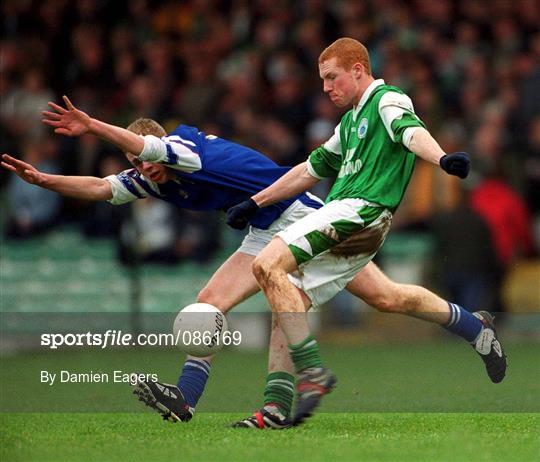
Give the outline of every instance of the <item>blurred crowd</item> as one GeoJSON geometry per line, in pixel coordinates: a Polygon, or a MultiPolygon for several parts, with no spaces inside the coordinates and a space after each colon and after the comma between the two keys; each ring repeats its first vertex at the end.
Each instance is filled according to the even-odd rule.
{"type": "MultiPolygon", "coordinates": [[[[303,161],[308,153],[331,135],[342,114],[323,93],[317,67],[318,54],[335,39],[345,35],[362,41],[370,52],[374,76],[403,89],[412,98],[417,112],[446,151],[465,150],[472,155],[472,175],[463,183],[420,161],[394,228],[433,233],[440,247],[439,269],[449,291],[464,284],[450,279],[475,274],[500,279],[513,260],[535,253],[535,239],[540,229],[540,6],[537,0],[298,0],[194,0],[188,1],[112,0],[4,0],[1,5],[1,93],[0,110],[1,150],[24,158],[46,171],[65,174],[106,176],[126,168],[121,155],[91,136],[73,140],[56,136],[39,122],[46,103],[67,94],[78,107],[100,119],[124,126],[140,116],[155,118],[170,130],[181,122],[258,149],[284,166],[303,161]],[[447,251],[467,242],[466,252],[447,251]]],[[[217,234],[204,232],[209,219],[187,212],[171,211],[167,204],[136,206],[123,217],[106,204],[85,204],[25,185],[3,172],[0,178],[10,214],[4,230],[10,237],[23,237],[45,231],[58,222],[77,222],[89,236],[117,233],[124,220],[143,220],[138,231],[154,228],[144,223],[163,223],[169,230],[147,238],[150,253],[160,253],[159,243],[167,242],[179,259],[209,257],[219,245],[217,234]],[[197,228],[204,237],[193,241],[197,228]]]]}

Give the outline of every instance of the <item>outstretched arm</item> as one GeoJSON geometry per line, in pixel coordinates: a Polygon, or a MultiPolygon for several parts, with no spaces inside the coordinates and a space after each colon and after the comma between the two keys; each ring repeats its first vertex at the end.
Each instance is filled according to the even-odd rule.
{"type": "Polygon", "coordinates": [[[265,207],[288,198],[296,195],[309,189],[321,180],[313,176],[308,171],[307,166],[307,162],[303,162],[290,170],[272,184],[252,197],[252,200],[256,203],[258,207],[265,207]]]}
{"type": "Polygon", "coordinates": [[[129,131],[126,129],[103,122],[91,117],[87,114],[79,109],[75,108],[67,96],[62,96],[66,107],[62,107],[52,102],[47,103],[53,111],[43,111],[43,123],[54,128],[56,133],[72,137],[79,136],[85,133],[89,133],[104,139],[113,144],[125,152],[129,152],[137,156],[141,153],[144,147],[144,139],[138,135],[129,131]]]}
{"type": "Polygon", "coordinates": [[[244,229],[247,225],[249,221],[257,212],[261,207],[265,207],[305,191],[321,180],[313,176],[308,171],[307,162],[303,162],[293,168],[272,184],[249,199],[231,208],[227,212],[227,224],[236,229],[244,229]]]}
{"type": "Polygon", "coordinates": [[[409,148],[412,152],[428,162],[438,165],[441,157],[442,157],[446,154],[437,142],[425,128],[417,127],[414,131],[409,144],[409,148]]]}
{"type": "Polygon", "coordinates": [[[441,168],[451,175],[455,175],[463,179],[467,177],[470,169],[470,162],[468,154],[464,152],[458,152],[446,154],[437,142],[425,128],[416,128],[410,140],[409,149],[415,154],[427,161],[441,166],[441,168]]]}
{"type": "Polygon", "coordinates": [[[382,121],[391,139],[396,142],[401,142],[413,153],[427,161],[438,165],[449,174],[464,178],[468,175],[470,164],[469,155],[464,152],[458,152],[446,154],[415,114],[411,99],[406,95],[393,91],[389,91],[382,96],[379,102],[379,113],[382,121]]]}
{"type": "Polygon", "coordinates": [[[112,190],[111,185],[107,180],[95,177],[85,176],[66,176],[42,173],[32,165],[22,161],[7,154],[3,154],[1,165],[6,169],[16,174],[26,182],[54,191],[62,195],[82,199],[96,201],[102,201],[112,199],[112,190]]]}

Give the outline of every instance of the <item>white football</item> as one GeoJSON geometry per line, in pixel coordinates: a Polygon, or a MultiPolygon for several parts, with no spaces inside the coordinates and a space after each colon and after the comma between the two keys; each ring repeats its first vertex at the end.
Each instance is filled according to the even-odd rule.
{"type": "Polygon", "coordinates": [[[222,348],[223,344],[223,335],[228,329],[227,320],[225,316],[219,309],[212,305],[205,303],[194,303],[183,308],[176,317],[173,327],[173,332],[178,346],[188,354],[193,356],[202,357],[214,354],[222,348]]]}

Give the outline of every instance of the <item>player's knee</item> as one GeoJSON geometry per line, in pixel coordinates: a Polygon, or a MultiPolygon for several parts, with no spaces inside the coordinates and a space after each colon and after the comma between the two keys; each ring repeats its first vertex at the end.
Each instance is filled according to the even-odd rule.
{"type": "Polygon", "coordinates": [[[400,285],[396,285],[387,291],[375,295],[369,303],[372,306],[381,312],[394,313],[408,313],[411,309],[411,304],[405,291],[401,290],[400,285]]]}
{"type": "Polygon", "coordinates": [[[384,291],[379,291],[378,293],[374,293],[366,302],[380,312],[393,313],[399,313],[404,311],[403,295],[401,290],[399,290],[399,286],[395,284],[392,284],[387,286],[384,291]]]}
{"type": "Polygon", "coordinates": [[[252,263],[251,269],[254,276],[256,278],[260,285],[264,286],[270,278],[274,265],[269,259],[264,258],[256,257],[252,263]]]}
{"type": "Polygon", "coordinates": [[[378,294],[365,301],[369,304],[369,305],[381,312],[396,312],[396,305],[393,299],[386,294],[378,294]]]}
{"type": "Polygon", "coordinates": [[[224,307],[224,299],[223,294],[219,294],[214,290],[206,286],[198,293],[197,300],[198,303],[207,303],[212,305],[223,311],[224,307]]]}

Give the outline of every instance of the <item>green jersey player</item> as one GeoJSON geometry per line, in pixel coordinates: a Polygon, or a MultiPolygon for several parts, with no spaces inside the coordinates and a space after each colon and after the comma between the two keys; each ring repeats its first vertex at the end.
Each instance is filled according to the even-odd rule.
{"type": "MultiPolygon", "coordinates": [[[[322,304],[345,287],[374,256],[384,241],[394,214],[402,198],[412,174],[416,155],[439,166],[450,174],[465,178],[469,169],[468,155],[462,152],[446,154],[430,134],[415,113],[411,100],[400,90],[372,77],[367,49],[358,41],[342,37],[323,51],[319,58],[319,70],[325,91],[338,107],[353,107],[343,117],[334,134],[327,142],[311,153],[307,161],[298,165],[270,186],[228,211],[228,224],[241,229],[251,216],[260,209],[310,188],[322,178],[335,177],[335,182],[323,207],[279,232],[253,262],[253,272],[284,332],[298,377],[297,386],[297,406],[293,423],[300,423],[313,412],[323,395],[332,390],[336,380],[331,371],[323,366],[316,340],[310,333],[305,312],[310,306],[322,304]]],[[[471,313],[454,304],[449,304],[447,328],[471,342],[482,357],[493,381],[498,382],[505,376],[506,360],[495,334],[491,316],[485,312],[471,313]]]]}

